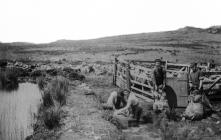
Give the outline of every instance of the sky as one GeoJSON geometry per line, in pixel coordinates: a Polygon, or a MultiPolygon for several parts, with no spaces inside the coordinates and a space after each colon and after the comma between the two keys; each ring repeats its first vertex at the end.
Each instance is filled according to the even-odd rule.
{"type": "Polygon", "coordinates": [[[220,16],[221,10],[220,6],[221,2],[220,0],[0,0],[0,42],[22,42],[43,43],[55,41],[61,39],[69,39],[73,40],[86,39],[90,39],[108,36],[127,34],[152,32],[173,30],[187,26],[191,26],[205,28],[215,25],[221,25],[221,20],[220,16]]]}

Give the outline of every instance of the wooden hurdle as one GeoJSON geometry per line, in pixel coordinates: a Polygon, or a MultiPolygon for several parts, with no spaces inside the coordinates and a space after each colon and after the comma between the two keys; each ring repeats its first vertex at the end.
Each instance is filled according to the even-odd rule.
{"type": "MultiPolygon", "coordinates": [[[[154,64],[154,61],[128,61],[120,59],[115,58],[114,64],[114,68],[113,83],[116,86],[127,89],[136,94],[136,96],[144,100],[149,102],[153,102],[153,87],[152,76],[151,76],[154,64]]],[[[190,65],[188,64],[179,64],[168,62],[169,61],[164,61],[163,65],[164,65],[166,72],[166,84],[167,82],[166,92],[168,92],[168,101],[171,106],[178,107],[186,107],[188,103],[189,87],[189,81],[190,65]]],[[[212,84],[214,89],[216,84],[217,85],[221,87],[221,82],[220,78],[217,82],[217,79],[221,77],[221,71],[219,72],[203,72],[204,80],[204,86],[209,88],[212,84]]]]}

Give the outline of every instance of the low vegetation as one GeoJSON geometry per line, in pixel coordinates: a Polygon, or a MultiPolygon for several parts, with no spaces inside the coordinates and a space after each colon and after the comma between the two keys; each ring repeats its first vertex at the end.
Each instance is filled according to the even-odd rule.
{"type": "Polygon", "coordinates": [[[59,76],[58,76],[53,79],[50,82],[46,83],[43,77],[40,77],[38,80],[38,85],[41,90],[42,94],[42,102],[39,109],[39,113],[38,120],[42,121],[46,129],[53,129],[58,127],[62,124],[60,123],[63,113],[62,105],[63,107],[66,103],[66,99],[68,94],[69,83],[67,79],[63,77],[59,76]]]}
{"type": "Polygon", "coordinates": [[[50,82],[47,87],[49,89],[47,89],[49,93],[50,94],[51,94],[54,100],[60,104],[58,105],[61,105],[62,106],[66,104],[66,100],[68,92],[69,83],[67,79],[61,76],[59,76],[57,77],[50,82]]]}
{"type": "Polygon", "coordinates": [[[16,76],[16,72],[15,74],[12,70],[8,69],[6,70],[0,70],[0,89],[3,90],[13,90],[18,88],[18,77],[16,76]]]}

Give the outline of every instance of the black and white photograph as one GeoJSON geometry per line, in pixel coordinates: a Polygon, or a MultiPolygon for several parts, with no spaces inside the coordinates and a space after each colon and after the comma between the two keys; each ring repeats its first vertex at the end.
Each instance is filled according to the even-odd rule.
{"type": "Polygon", "coordinates": [[[0,0],[0,140],[221,140],[221,14],[221,0],[215,0],[0,0]]]}

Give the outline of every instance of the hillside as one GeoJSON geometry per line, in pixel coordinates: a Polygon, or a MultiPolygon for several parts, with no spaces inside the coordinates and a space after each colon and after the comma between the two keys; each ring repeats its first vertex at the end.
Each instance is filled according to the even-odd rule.
{"type": "Polygon", "coordinates": [[[66,46],[73,47],[84,45],[90,47],[107,47],[105,46],[112,47],[118,46],[121,47],[138,47],[140,46],[145,47],[154,45],[159,46],[171,46],[184,47],[205,46],[219,46],[221,42],[221,31],[219,34],[219,30],[221,30],[221,27],[218,28],[218,26],[214,26],[206,29],[203,29],[191,27],[186,27],[173,31],[162,32],[146,33],[137,34],[123,35],[108,37],[101,38],[95,39],[78,41],[66,40],[61,40],[48,44],[54,46],[62,47],[66,46]]]}
{"type": "MultiPolygon", "coordinates": [[[[43,44],[35,44],[18,42],[3,44],[5,43],[0,44],[1,53],[6,52],[8,53],[3,53],[6,58],[9,52],[14,55],[12,56],[21,57],[26,56],[39,59],[50,59],[53,57],[54,61],[60,59],[64,57],[70,57],[67,59],[72,59],[73,56],[80,52],[96,54],[94,57],[100,58],[100,55],[104,55],[104,52],[113,52],[107,55],[108,56],[112,55],[117,52],[121,52],[120,54],[129,54],[129,56],[138,57],[137,59],[143,58],[148,59],[152,59],[154,58],[147,53],[155,52],[150,54],[155,57],[159,57],[163,56],[163,58],[168,59],[172,59],[173,61],[188,62],[192,59],[192,55],[196,56],[195,60],[201,59],[201,57],[206,61],[210,59],[216,59],[220,58],[221,54],[221,26],[214,26],[204,29],[192,27],[186,26],[188,27],[181,28],[177,30],[171,31],[161,32],[145,33],[125,35],[114,36],[95,39],[85,40],[59,40],[54,42],[43,44]]],[[[85,56],[74,56],[80,60],[85,59],[91,55],[85,56]]],[[[12,58],[10,54],[10,58],[12,58]]]]}

